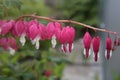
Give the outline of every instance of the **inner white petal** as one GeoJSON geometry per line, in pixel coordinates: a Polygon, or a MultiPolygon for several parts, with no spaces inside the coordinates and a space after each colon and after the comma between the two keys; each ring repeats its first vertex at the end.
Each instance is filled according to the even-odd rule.
{"type": "Polygon", "coordinates": [[[89,53],[88,53],[90,57],[91,53],[91,49],[89,49],[89,53]]]}
{"type": "Polygon", "coordinates": [[[36,37],[36,41],[35,45],[36,49],[39,49],[40,42],[39,44],[40,37],[36,37]]]}
{"type": "Polygon", "coordinates": [[[13,48],[9,47],[10,54],[13,55],[15,54],[15,50],[13,48]]]}
{"type": "Polygon", "coordinates": [[[100,52],[98,52],[98,58],[100,58],[100,52]]]}
{"type": "Polygon", "coordinates": [[[95,57],[95,54],[93,50],[93,57],[95,57]]]}
{"type": "Polygon", "coordinates": [[[61,50],[63,50],[63,43],[61,46],[61,50]]]}
{"type": "Polygon", "coordinates": [[[84,47],[84,50],[83,54],[86,55],[86,49],[84,47]]]}
{"type": "Polygon", "coordinates": [[[107,59],[107,50],[105,50],[105,56],[107,59]]]}
{"type": "Polygon", "coordinates": [[[26,41],[25,37],[25,33],[23,33],[20,37],[20,41],[22,45],[23,46],[24,46],[26,41]]]}
{"type": "Polygon", "coordinates": [[[69,53],[69,44],[67,42],[66,48],[69,53]]]}
{"type": "Polygon", "coordinates": [[[112,50],[110,50],[110,59],[112,55],[112,50]]]}
{"type": "Polygon", "coordinates": [[[34,45],[36,42],[36,38],[33,40],[31,40],[32,45],[34,45]]]}
{"type": "Polygon", "coordinates": [[[54,36],[53,34],[51,42],[52,44],[52,48],[56,48],[55,47],[57,43],[55,34],[54,36]]]}
{"type": "Polygon", "coordinates": [[[74,48],[74,44],[72,42],[72,51],[74,48]]]}

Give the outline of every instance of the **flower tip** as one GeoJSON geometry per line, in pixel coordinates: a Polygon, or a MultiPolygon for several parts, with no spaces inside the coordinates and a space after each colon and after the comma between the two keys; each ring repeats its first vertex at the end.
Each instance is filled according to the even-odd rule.
{"type": "Polygon", "coordinates": [[[85,50],[84,53],[85,57],[88,58],[89,56],[89,49],[83,49],[85,50]]]}
{"type": "Polygon", "coordinates": [[[15,50],[9,47],[10,54],[13,55],[15,54],[15,50]]]}
{"type": "Polygon", "coordinates": [[[66,46],[67,45],[63,44],[61,46],[62,51],[65,53],[67,52],[66,46]]]}
{"type": "Polygon", "coordinates": [[[94,58],[95,62],[99,61],[98,60],[98,55],[96,54],[94,58]]]}
{"type": "Polygon", "coordinates": [[[67,46],[67,50],[70,54],[71,53],[74,47],[73,43],[68,43],[67,46]]]}
{"type": "Polygon", "coordinates": [[[57,43],[56,38],[55,34],[54,36],[53,34],[51,42],[52,44],[52,48],[55,48],[57,43]]]}
{"type": "Polygon", "coordinates": [[[112,50],[106,50],[105,52],[105,56],[108,61],[111,57],[112,55],[112,50]]]}

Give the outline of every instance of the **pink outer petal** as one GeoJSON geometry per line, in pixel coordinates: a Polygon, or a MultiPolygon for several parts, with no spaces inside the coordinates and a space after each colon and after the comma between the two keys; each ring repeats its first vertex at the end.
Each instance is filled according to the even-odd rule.
{"type": "Polygon", "coordinates": [[[29,35],[31,40],[35,40],[34,39],[38,34],[38,28],[36,24],[33,24],[33,25],[29,27],[29,35]]]}
{"type": "Polygon", "coordinates": [[[1,26],[2,32],[1,34],[4,35],[6,34],[12,29],[13,25],[13,20],[10,21],[6,23],[5,23],[1,26]]]}
{"type": "Polygon", "coordinates": [[[12,37],[9,37],[8,39],[9,47],[10,47],[16,50],[19,48],[17,45],[16,39],[12,37]]]}
{"type": "Polygon", "coordinates": [[[61,44],[63,44],[67,43],[67,38],[68,40],[67,35],[68,37],[67,29],[65,28],[63,28],[60,34],[60,39],[59,40],[61,44]]]}
{"type": "Polygon", "coordinates": [[[5,20],[0,20],[0,27],[4,24],[8,22],[5,20]]]}
{"type": "MultiPolygon", "coordinates": [[[[99,50],[100,44],[100,40],[99,36],[95,36],[97,37],[94,37],[92,41],[92,45],[95,57],[97,58],[97,57],[99,50]]],[[[96,62],[96,59],[95,60],[96,62]]]]}
{"type": "Polygon", "coordinates": [[[38,25],[39,29],[39,33],[41,40],[43,40],[47,39],[47,35],[46,31],[47,33],[46,28],[43,24],[39,23],[39,27],[38,25]]]}
{"type": "Polygon", "coordinates": [[[24,21],[17,21],[15,25],[15,29],[14,27],[16,34],[17,32],[18,37],[19,36],[25,31],[25,26],[23,22],[24,21]]]}
{"type": "Polygon", "coordinates": [[[91,44],[92,38],[89,33],[90,32],[86,32],[83,38],[84,46],[86,49],[89,49],[91,44]]]}
{"type": "Polygon", "coordinates": [[[47,38],[49,39],[53,38],[52,37],[55,33],[55,26],[53,22],[49,22],[47,25],[46,29],[47,33],[47,38]]]}
{"type": "Polygon", "coordinates": [[[111,50],[112,48],[112,42],[110,37],[107,37],[106,42],[106,48],[107,50],[111,50]]]}
{"type": "Polygon", "coordinates": [[[68,31],[67,29],[68,33],[68,43],[73,43],[75,36],[75,29],[73,27],[67,26],[68,31]]]}
{"type": "Polygon", "coordinates": [[[30,26],[34,24],[38,25],[38,23],[37,19],[33,20],[32,19],[29,23],[28,21],[28,26],[30,26]]]}
{"type": "Polygon", "coordinates": [[[61,24],[59,22],[55,22],[55,35],[57,39],[60,39],[60,34],[62,30],[61,24]]]}
{"type": "Polygon", "coordinates": [[[90,32],[86,32],[83,38],[84,47],[85,47],[86,58],[90,57],[89,56],[89,51],[92,39],[92,38],[89,33],[90,32]]]}
{"type": "Polygon", "coordinates": [[[7,37],[9,38],[1,38],[0,41],[0,46],[4,47],[3,48],[3,49],[8,50],[9,46],[10,47],[16,50],[20,47],[17,46],[17,43],[15,39],[11,37],[7,37]]]}
{"type": "Polygon", "coordinates": [[[8,50],[8,46],[9,44],[7,38],[1,38],[0,41],[0,46],[4,47],[3,48],[3,49],[8,50]]]}

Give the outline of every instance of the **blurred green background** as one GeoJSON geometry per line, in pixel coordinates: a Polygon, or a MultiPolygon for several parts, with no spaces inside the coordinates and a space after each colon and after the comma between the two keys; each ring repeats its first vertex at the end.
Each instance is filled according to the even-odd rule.
{"type": "MultiPolygon", "coordinates": [[[[53,49],[52,50],[50,41],[42,41],[40,44],[40,50],[36,50],[31,44],[28,40],[26,44],[23,48],[22,46],[19,51],[18,50],[14,56],[13,56],[8,53],[10,52],[6,52],[1,48],[0,47],[1,52],[0,57],[0,80],[60,80],[62,76],[63,70],[65,66],[66,63],[71,63],[65,57],[66,55],[62,53],[59,52],[58,49],[53,49]],[[45,73],[47,70],[51,72],[51,73],[50,77],[45,76],[45,73]]],[[[46,16],[51,17],[57,19],[65,19],[79,21],[96,27],[99,23],[98,16],[98,0],[0,0],[0,19],[5,19],[9,20],[12,19],[17,19],[19,16],[27,14],[34,14],[42,16],[46,16]]],[[[81,26],[75,25],[69,23],[65,23],[65,25],[70,25],[76,28],[76,39],[81,38],[84,33],[86,30],[87,29],[81,26]]],[[[48,21],[42,21],[40,20],[42,23],[47,24],[48,21]]],[[[91,34],[93,31],[90,30],[91,34]]],[[[59,47],[59,43],[57,46],[59,47]]],[[[19,45],[19,40],[18,43],[19,45]]]]}

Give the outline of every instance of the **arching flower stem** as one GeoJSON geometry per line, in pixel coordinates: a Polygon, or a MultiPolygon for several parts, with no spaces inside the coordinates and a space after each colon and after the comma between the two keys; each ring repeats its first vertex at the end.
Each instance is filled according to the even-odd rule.
{"type": "Polygon", "coordinates": [[[120,36],[116,33],[118,32],[110,31],[111,30],[97,28],[83,23],[71,20],[58,20],[48,17],[43,16],[31,15],[24,15],[19,17],[17,17],[19,18],[15,20],[17,21],[24,18],[29,17],[40,19],[46,20],[54,22],[58,22],[69,23],[80,25],[84,27],[92,29],[96,31],[106,32],[114,35],[117,35],[118,38],[120,36]]]}

